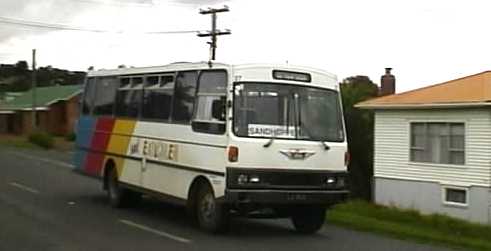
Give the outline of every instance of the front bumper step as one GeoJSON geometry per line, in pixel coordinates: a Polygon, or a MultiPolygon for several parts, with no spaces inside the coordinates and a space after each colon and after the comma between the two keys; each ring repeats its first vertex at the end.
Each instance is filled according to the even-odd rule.
{"type": "Polygon", "coordinates": [[[224,202],[230,204],[265,204],[269,205],[276,204],[307,204],[328,205],[332,205],[343,201],[347,199],[349,192],[348,190],[270,190],[230,189],[225,191],[224,202]]]}

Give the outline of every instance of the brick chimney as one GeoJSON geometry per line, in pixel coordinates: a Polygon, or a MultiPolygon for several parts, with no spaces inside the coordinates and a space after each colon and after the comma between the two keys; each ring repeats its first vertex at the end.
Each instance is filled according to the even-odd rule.
{"type": "Polygon", "coordinates": [[[385,73],[381,78],[381,86],[379,92],[379,96],[383,96],[390,95],[395,93],[395,76],[391,74],[391,72],[392,68],[385,68],[385,73]]]}

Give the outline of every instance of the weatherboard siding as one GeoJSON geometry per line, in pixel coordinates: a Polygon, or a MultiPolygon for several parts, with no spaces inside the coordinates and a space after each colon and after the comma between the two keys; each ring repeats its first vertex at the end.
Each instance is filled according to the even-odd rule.
{"type": "Polygon", "coordinates": [[[491,186],[491,111],[483,109],[456,109],[454,110],[377,110],[375,117],[375,144],[374,175],[377,177],[436,182],[449,185],[468,186],[491,186]],[[410,122],[465,122],[465,165],[461,166],[455,165],[427,163],[418,163],[410,162],[410,122]]]}

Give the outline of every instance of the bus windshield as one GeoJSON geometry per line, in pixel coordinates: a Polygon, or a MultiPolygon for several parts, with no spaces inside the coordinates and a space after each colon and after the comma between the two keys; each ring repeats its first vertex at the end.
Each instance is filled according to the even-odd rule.
{"type": "Polygon", "coordinates": [[[242,137],[275,138],[339,142],[344,141],[344,137],[340,104],[338,92],[334,90],[294,85],[266,83],[236,83],[234,86],[234,131],[235,135],[242,137]]]}

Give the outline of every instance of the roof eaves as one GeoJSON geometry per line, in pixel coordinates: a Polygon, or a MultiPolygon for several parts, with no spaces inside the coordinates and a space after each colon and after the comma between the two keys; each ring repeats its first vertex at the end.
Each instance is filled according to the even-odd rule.
{"type": "MultiPolygon", "coordinates": [[[[4,108],[0,109],[0,113],[14,113],[17,111],[31,111],[33,110],[32,107],[6,107],[8,108],[4,108]]],[[[45,111],[49,110],[49,107],[43,106],[39,106],[34,109],[37,111],[45,111]]]]}
{"type": "Polygon", "coordinates": [[[480,107],[491,106],[491,102],[467,102],[463,103],[436,103],[414,104],[359,104],[355,105],[356,108],[365,109],[428,109],[451,108],[455,108],[476,107],[480,107]]]}
{"type": "Polygon", "coordinates": [[[70,99],[80,94],[81,92],[82,94],[82,90],[77,90],[79,91],[76,91],[68,96],[61,98],[54,99],[44,104],[45,106],[49,106],[59,101],[65,101],[70,99]]]}

